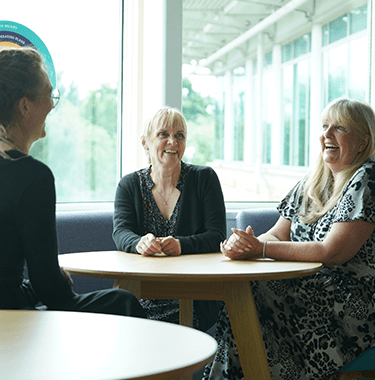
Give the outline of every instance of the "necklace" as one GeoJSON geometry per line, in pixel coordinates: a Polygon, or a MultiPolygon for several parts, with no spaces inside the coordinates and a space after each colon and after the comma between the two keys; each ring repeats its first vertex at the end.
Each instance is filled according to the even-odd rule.
{"type": "Polygon", "coordinates": [[[163,201],[164,203],[164,205],[168,205],[168,202],[174,192],[175,188],[176,190],[177,181],[172,185],[174,185],[172,190],[167,199],[164,199],[164,198],[159,191],[155,182],[152,174],[151,173],[151,178],[154,183],[155,187],[155,189],[163,201]]]}
{"type": "Polygon", "coordinates": [[[167,203],[171,197],[175,189],[175,187],[174,187],[171,192],[168,198],[165,200],[161,194],[156,187],[155,189],[160,196],[164,202],[164,206],[165,205],[169,204],[167,203]]]}

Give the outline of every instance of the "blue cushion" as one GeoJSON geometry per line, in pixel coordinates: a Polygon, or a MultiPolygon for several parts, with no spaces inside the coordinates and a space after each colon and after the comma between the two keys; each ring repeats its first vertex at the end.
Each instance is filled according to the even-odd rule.
{"type": "MultiPolygon", "coordinates": [[[[58,212],[56,215],[56,222],[58,237],[59,254],[80,252],[117,250],[112,238],[113,222],[113,211],[85,211],[83,212],[58,212]]],[[[80,294],[113,287],[114,280],[104,278],[80,276],[73,275],[73,290],[80,294]]]]}
{"type": "Polygon", "coordinates": [[[366,350],[358,357],[352,361],[341,368],[338,372],[356,371],[371,370],[375,370],[375,347],[366,350]]]}
{"type": "Polygon", "coordinates": [[[113,211],[85,211],[83,212],[60,212],[56,214],[56,223],[58,234],[59,253],[87,252],[92,251],[98,251],[117,250],[112,238],[113,224],[113,211]]]}
{"type": "Polygon", "coordinates": [[[275,224],[278,219],[280,215],[276,208],[259,209],[255,208],[253,209],[248,209],[240,211],[237,215],[236,220],[236,227],[239,229],[245,230],[247,226],[251,226],[254,232],[254,235],[257,236],[268,231],[275,224]]]}

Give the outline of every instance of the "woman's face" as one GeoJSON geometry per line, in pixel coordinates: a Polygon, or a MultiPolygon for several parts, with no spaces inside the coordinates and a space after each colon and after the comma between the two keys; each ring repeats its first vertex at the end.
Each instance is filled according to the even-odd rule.
{"type": "Polygon", "coordinates": [[[365,149],[368,143],[369,135],[360,136],[359,132],[354,128],[349,126],[336,123],[327,115],[322,121],[322,130],[320,136],[321,150],[324,161],[327,163],[333,173],[334,174],[339,172],[353,164],[353,162],[357,155],[365,149]]]}
{"type": "Polygon", "coordinates": [[[26,121],[28,125],[28,131],[33,141],[37,141],[37,140],[46,136],[45,123],[47,116],[53,108],[53,103],[51,98],[52,90],[52,86],[47,76],[45,83],[41,88],[36,100],[29,102],[29,106],[30,110],[28,117],[26,121]]]}
{"type": "Polygon", "coordinates": [[[186,146],[186,132],[182,126],[169,126],[161,120],[158,125],[153,127],[149,136],[144,142],[145,147],[149,152],[151,163],[154,165],[158,163],[165,166],[179,164],[184,154],[186,146]]]}

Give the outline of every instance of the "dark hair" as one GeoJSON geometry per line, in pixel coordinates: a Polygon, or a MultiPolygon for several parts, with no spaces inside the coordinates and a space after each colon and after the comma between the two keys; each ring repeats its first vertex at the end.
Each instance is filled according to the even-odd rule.
{"type": "Polygon", "coordinates": [[[18,116],[17,107],[19,100],[26,97],[32,101],[36,100],[44,81],[43,71],[45,71],[44,61],[42,56],[35,48],[29,47],[4,47],[0,49],[0,124],[7,130],[18,116]]]}

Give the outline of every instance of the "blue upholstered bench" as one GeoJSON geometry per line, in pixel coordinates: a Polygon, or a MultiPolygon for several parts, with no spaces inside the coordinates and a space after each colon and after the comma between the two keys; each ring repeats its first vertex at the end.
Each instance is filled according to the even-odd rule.
{"type": "MultiPolygon", "coordinates": [[[[240,229],[245,230],[248,225],[251,225],[255,235],[255,237],[269,230],[276,222],[279,217],[279,213],[276,208],[258,209],[254,208],[254,209],[243,210],[238,213],[236,219],[236,227],[240,229]]],[[[341,368],[339,372],[359,371],[368,370],[375,370],[375,348],[371,348],[362,353],[362,354],[351,362],[341,368]]]]}
{"type": "MultiPolygon", "coordinates": [[[[82,211],[78,212],[58,212],[56,215],[56,221],[58,237],[59,254],[65,254],[77,252],[104,251],[115,250],[117,249],[112,239],[113,223],[113,211],[82,211]]],[[[94,277],[72,276],[73,282],[73,290],[80,294],[113,287],[113,280],[104,278],[94,277]]]]}

